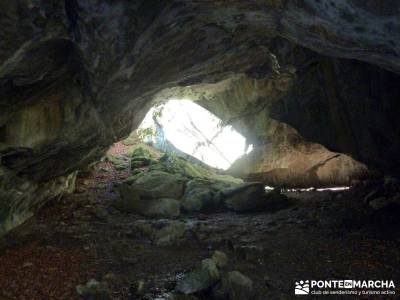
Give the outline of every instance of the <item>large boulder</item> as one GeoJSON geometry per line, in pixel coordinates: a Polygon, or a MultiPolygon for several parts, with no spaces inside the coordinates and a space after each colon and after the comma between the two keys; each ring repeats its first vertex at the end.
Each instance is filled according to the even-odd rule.
{"type": "Polygon", "coordinates": [[[224,193],[225,200],[224,201],[227,208],[237,212],[246,212],[264,209],[266,205],[265,188],[264,184],[255,182],[257,183],[246,183],[241,185],[241,186],[225,190],[224,193]]]}
{"type": "Polygon", "coordinates": [[[173,174],[165,172],[159,171],[150,171],[137,179],[134,183],[134,186],[141,191],[141,195],[146,198],[168,198],[177,199],[181,198],[184,192],[185,182],[186,180],[179,174],[173,174]]]}
{"type": "Polygon", "coordinates": [[[202,179],[193,179],[187,183],[184,195],[182,201],[182,208],[188,212],[212,212],[221,210],[224,206],[224,197],[223,190],[237,186],[239,184],[233,184],[228,182],[218,181],[213,181],[202,179]]]}
{"type": "Polygon", "coordinates": [[[140,203],[141,202],[140,195],[138,190],[132,188],[126,184],[121,184],[123,185],[118,186],[119,197],[117,199],[115,203],[115,207],[121,211],[126,212],[133,212],[133,213],[138,211],[138,203],[140,203]]]}
{"type": "Polygon", "coordinates": [[[161,218],[165,217],[170,218],[174,218],[180,216],[180,202],[174,199],[166,198],[146,198],[142,197],[143,193],[143,190],[136,189],[134,186],[130,186],[126,184],[119,185],[120,198],[117,199],[116,206],[119,210],[130,213],[137,213],[148,217],[161,218]]]}

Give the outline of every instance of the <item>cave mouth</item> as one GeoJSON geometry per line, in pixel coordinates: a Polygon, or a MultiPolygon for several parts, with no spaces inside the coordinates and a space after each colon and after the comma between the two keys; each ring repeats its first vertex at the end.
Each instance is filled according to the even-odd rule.
{"type": "Polygon", "coordinates": [[[218,117],[193,101],[188,99],[173,99],[164,103],[155,105],[150,109],[136,132],[140,138],[145,142],[164,152],[172,152],[178,154],[184,153],[198,159],[209,166],[222,170],[226,170],[240,157],[251,152],[253,147],[246,142],[246,138],[231,126],[226,124],[218,117]]]}

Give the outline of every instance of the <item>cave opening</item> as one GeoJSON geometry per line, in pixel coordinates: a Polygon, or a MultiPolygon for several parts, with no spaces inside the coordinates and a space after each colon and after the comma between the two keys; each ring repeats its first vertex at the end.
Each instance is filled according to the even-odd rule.
{"type": "Polygon", "coordinates": [[[252,151],[253,146],[248,144],[245,137],[234,129],[232,126],[226,124],[219,118],[203,107],[188,99],[172,99],[164,103],[153,106],[149,111],[136,132],[139,137],[145,142],[164,152],[172,152],[178,154],[184,153],[193,157],[212,167],[223,170],[227,170],[238,158],[252,151]]]}
{"type": "Polygon", "coordinates": [[[0,1],[0,274],[0,299],[42,299],[236,300],[292,299],[296,294],[385,296],[399,294],[400,264],[400,89],[400,0],[283,1],[213,1],[183,0],[91,1],[66,0],[62,1],[0,1]]]}

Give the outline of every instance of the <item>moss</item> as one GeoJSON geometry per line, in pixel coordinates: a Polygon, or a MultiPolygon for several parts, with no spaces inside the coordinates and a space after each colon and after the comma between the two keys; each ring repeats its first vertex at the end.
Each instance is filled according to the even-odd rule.
{"type": "Polygon", "coordinates": [[[137,147],[139,148],[134,149],[131,154],[132,157],[151,157],[151,154],[149,150],[142,147],[137,147]]]}
{"type": "Polygon", "coordinates": [[[106,160],[110,162],[114,165],[117,170],[121,170],[125,169],[129,167],[129,162],[121,157],[117,157],[110,154],[107,154],[106,156],[106,160]]]}
{"type": "Polygon", "coordinates": [[[128,152],[127,150],[127,155],[132,158],[137,157],[143,157],[152,158],[156,158],[161,156],[159,152],[150,146],[144,143],[138,143],[129,148],[128,152]]]}
{"type": "Polygon", "coordinates": [[[139,170],[134,170],[132,171],[133,175],[125,179],[123,182],[124,183],[130,184],[134,182],[138,179],[145,175],[145,172],[143,172],[139,170]]]}
{"type": "Polygon", "coordinates": [[[150,166],[150,171],[161,171],[173,174],[180,174],[188,178],[201,178],[213,180],[217,181],[221,181],[233,183],[242,183],[243,181],[228,175],[222,175],[216,174],[214,170],[204,167],[200,165],[189,162],[182,158],[178,157],[173,154],[166,154],[160,159],[159,163],[154,164],[150,166]]]}

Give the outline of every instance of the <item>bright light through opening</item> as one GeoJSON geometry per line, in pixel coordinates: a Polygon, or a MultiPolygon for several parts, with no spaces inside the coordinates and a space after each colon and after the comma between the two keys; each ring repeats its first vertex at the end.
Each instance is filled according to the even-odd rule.
{"type": "Polygon", "coordinates": [[[141,130],[152,128],[156,135],[146,138],[147,141],[152,140],[156,147],[162,149],[162,145],[166,139],[180,150],[202,161],[210,166],[226,170],[238,158],[244,154],[251,152],[252,146],[246,147],[246,138],[233,129],[232,126],[223,126],[220,119],[202,107],[189,100],[172,100],[159,107],[153,107],[148,113],[139,128],[141,130]],[[155,121],[154,116],[158,122],[163,127],[161,132],[155,121]]]}

